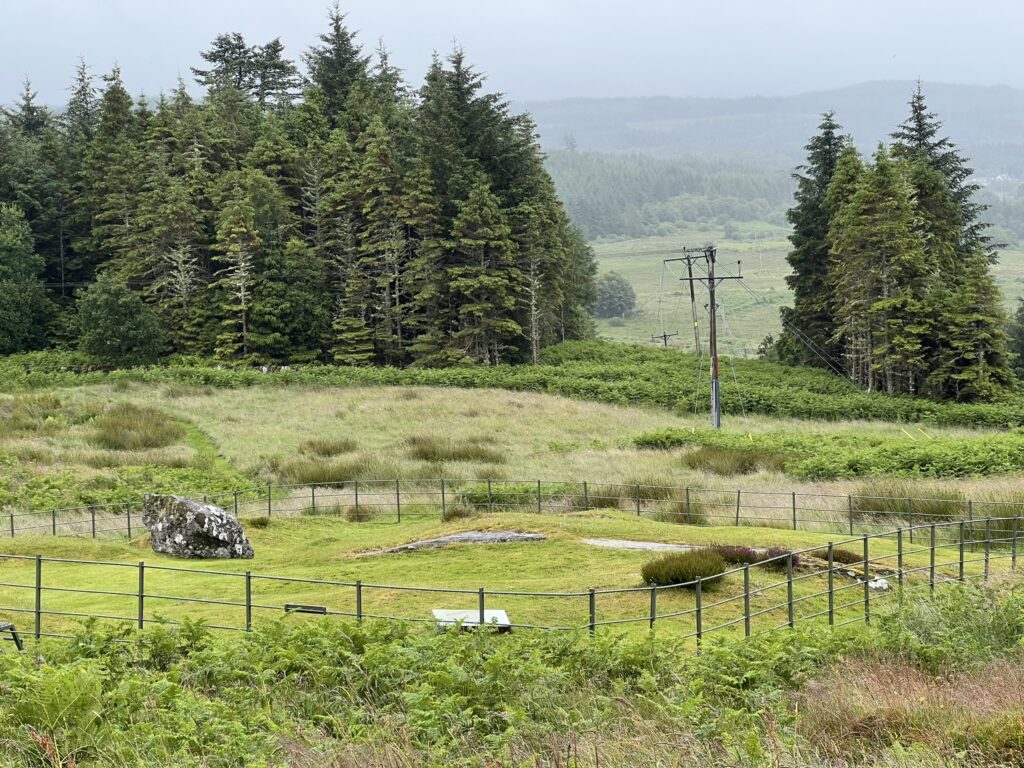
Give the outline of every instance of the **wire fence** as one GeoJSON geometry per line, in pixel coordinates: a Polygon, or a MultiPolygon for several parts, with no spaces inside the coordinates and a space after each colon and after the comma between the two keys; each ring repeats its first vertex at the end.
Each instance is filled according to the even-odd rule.
{"type": "Polygon", "coordinates": [[[698,647],[707,636],[729,632],[744,636],[815,622],[835,626],[870,620],[876,603],[911,587],[934,589],[940,584],[972,580],[988,581],[992,575],[1017,569],[1019,517],[990,517],[966,521],[933,523],[868,534],[769,558],[686,583],[552,592],[520,591],[482,586],[459,588],[381,584],[173,566],[0,554],[0,620],[31,626],[32,637],[68,637],[74,622],[89,618],[130,623],[141,629],[152,623],[176,625],[186,620],[201,620],[217,630],[250,631],[259,617],[308,614],[349,619],[436,623],[430,609],[442,606],[466,611],[467,624],[487,625],[487,609],[501,609],[514,619],[509,628],[597,631],[608,627],[661,629],[693,639],[698,647]]]}
{"type": "MultiPolygon", "coordinates": [[[[204,495],[200,498],[228,510],[238,517],[270,517],[291,515],[344,516],[359,520],[396,521],[436,517],[443,520],[464,514],[535,513],[562,514],[597,509],[616,509],[643,518],[695,525],[772,527],[823,533],[874,534],[904,526],[913,538],[921,525],[966,521],[973,531],[978,519],[1024,517],[1024,503],[940,498],[846,495],[784,491],[727,490],[665,485],[530,480],[459,482],[440,479],[361,481],[263,486],[204,495]]],[[[144,498],[129,502],[50,510],[43,512],[8,512],[0,516],[0,538],[24,535],[135,536],[146,531],[142,520],[144,498]]]]}

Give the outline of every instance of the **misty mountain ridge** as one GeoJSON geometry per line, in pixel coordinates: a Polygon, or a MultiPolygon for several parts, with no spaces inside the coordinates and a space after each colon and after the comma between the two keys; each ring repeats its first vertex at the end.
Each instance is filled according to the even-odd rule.
{"type": "MultiPolygon", "coordinates": [[[[667,156],[694,155],[755,159],[769,167],[790,168],[802,160],[807,139],[814,133],[823,112],[834,110],[838,121],[863,150],[870,151],[878,141],[887,141],[890,133],[908,115],[908,103],[915,81],[871,81],[836,89],[779,97],[756,96],[740,98],[660,97],[578,98],[550,101],[528,101],[515,105],[530,112],[537,123],[543,147],[550,149],[574,148],[604,152],[639,152],[667,156]]],[[[924,82],[923,86],[928,106],[944,122],[944,132],[970,157],[979,177],[1024,177],[1024,90],[1007,86],[982,86],[924,82]]]]}

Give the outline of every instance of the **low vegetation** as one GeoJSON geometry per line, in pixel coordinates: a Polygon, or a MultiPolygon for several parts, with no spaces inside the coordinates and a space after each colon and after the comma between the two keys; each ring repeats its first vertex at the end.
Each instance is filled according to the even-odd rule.
{"type": "Polygon", "coordinates": [[[333,619],[259,624],[251,634],[217,633],[193,622],[144,630],[88,623],[69,640],[45,641],[30,654],[0,653],[0,762],[23,765],[131,766],[206,765],[470,766],[488,762],[518,768],[540,765],[586,768],[694,764],[717,768],[780,764],[797,768],[938,768],[1015,766],[1024,732],[1020,715],[1020,649],[1023,636],[1021,597],[1013,591],[952,586],[882,609],[872,627],[778,631],[745,640],[708,640],[699,656],[667,637],[655,636],[627,640],[562,633],[437,632],[380,622],[349,624],[333,619]]]}
{"type": "Polygon", "coordinates": [[[726,570],[726,561],[720,553],[710,549],[696,549],[688,551],[670,553],[646,562],[641,569],[641,577],[645,584],[661,586],[684,585],[690,588],[696,588],[696,580],[702,580],[702,587],[709,587],[720,581],[722,572],[726,570]]]}

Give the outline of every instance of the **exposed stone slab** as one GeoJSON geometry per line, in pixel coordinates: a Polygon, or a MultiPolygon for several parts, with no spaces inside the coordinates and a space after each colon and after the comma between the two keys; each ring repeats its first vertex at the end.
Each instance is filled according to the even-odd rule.
{"type": "Polygon", "coordinates": [[[150,531],[153,551],[191,559],[224,559],[235,558],[248,559],[254,557],[254,551],[239,522],[233,515],[214,505],[179,496],[146,494],[144,503],[143,522],[150,531]]]}

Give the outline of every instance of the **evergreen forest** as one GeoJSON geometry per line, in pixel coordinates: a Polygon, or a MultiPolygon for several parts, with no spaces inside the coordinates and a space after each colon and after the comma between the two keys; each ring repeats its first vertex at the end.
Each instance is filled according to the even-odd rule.
{"type": "Polygon", "coordinates": [[[818,134],[807,144],[808,162],[798,171],[795,204],[786,214],[792,226],[789,285],[794,295],[794,305],[781,310],[784,333],[775,351],[784,362],[827,366],[842,371],[860,387],[892,394],[917,394],[958,401],[990,400],[1007,391],[1013,382],[1007,322],[990,269],[996,258],[997,245],[987,233],[971,170],[955,145],[942,134],[940,121],[928,109],[919,85],[910,101],[910,116],[893,132],[891,145],[880,144],[870,158],[863,158],[830,112],[824,115],[818,134]]]}
{"type": "Polygon", "coordinates": [[[312,362],[433,366],[534,361],[543,345],[591,335],[590,307],[594,299],[592,254],[563,209],[544,165],[532,120],[491,92],[460,50],[434,59],[419,88],[410,87],[382,47],[368,56],[335,5],[321,38],[296,61],[287,57],[279,39],[255,46],[236,33],[219,35],[191,71],[203,95],[187,82],[155,98],[128,93],[117,68],[98,78],[81,62],[62,111],[40,106],[28,82],[19,101],[0,115],[0,285],[6,298],[0,313],[0,354],[75,343],[112,365],[146,363],[165,353],[261,363],[312,362]],[[112,339],[103,324],[123,331],[112,339]]]}

